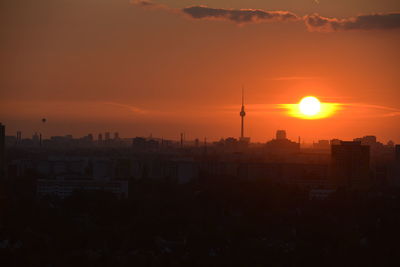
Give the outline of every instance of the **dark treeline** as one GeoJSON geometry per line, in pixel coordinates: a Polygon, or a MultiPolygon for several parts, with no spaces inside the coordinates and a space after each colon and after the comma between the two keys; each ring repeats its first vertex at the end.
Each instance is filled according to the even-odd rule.
{"type": "Polygon", "coordinates": [[[107,192],[77,192],[64,200],[53,197],[37,199],[15,194],[1,202],[0,235],[1,244],[0,253],[2,266],[171,266],[386,266],[397,263],[400,250],[400,192],[385,192],[381,194],[374,192],[355,194],[340,190],[324,201],[309,200],[307,191],[282,185],[270,184],[264,181],[242,181],[225,178],[210,178],[197,183],[180,185],[164,182],[139,181],[131,184],[129,199],[119,199],[107,192]]]}

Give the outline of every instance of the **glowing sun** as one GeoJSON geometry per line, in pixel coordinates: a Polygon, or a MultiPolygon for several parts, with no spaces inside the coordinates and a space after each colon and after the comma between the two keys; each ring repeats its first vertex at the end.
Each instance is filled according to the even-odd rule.
{"type": "Polygon", "coordinates": [[[321,102],[317,97],[311,96],[307,96],[303,98],[298,103],[294,104],[279,104],[279,106],[287,110],[288,116],[295,117],[300,119],[311,120],[322,119],[330,117],[334,115],[337,111],[341,109],[341,104],[337,103],[333,103],[321,102]]]}
{"type": "Polygon", "coordinates": [[[319,100],[315,97],[311,96],[306,96],[308,97],[304,97],[299,103],[299,109],[301,113],[307,116],[313,116],[318,114],[321,110],[321,104],[319,100]]]}

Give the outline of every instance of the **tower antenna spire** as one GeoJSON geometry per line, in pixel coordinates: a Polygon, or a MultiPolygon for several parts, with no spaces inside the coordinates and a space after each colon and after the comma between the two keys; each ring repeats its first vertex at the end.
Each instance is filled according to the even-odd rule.
{"type": "Polygon", "coordinates": [[[244,87],[242,84],[242,106],[244,106],[244,87]]]}

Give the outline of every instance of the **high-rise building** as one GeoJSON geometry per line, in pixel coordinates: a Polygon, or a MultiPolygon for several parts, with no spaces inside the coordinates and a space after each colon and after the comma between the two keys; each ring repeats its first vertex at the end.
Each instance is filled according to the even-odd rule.
{"type": "Polygon", "coordinates": [[[342,141],[338,139],[332,139],[331,141],[330,139],[330,144],[333,145],[340,145],[342,141]]]}
{"type": "Polygon", "coordinates": [[[114,134],[114,140],[119,140],[119,134],[120,133],[116,132],[114,134]]]}
{"type": "Polygon", "coordinates": [[[395,148],[395,153],[396,161],[399,162],[400,162],[400,145],[396,145],[395,148]]]}
{"type": "Polygon", "coordinates": [[[40,145],[40,137],[38,133],[36,131],[32,137],[32,140],[34,145],[40,145]]]}
{"type": "Polygon", "coordinates": [[[370,147],[366,145],[362,145],[361,142],[353,141],[341,141],[340,145],[332,145],[331,150],[331,155],[332,173],[333,183],[338,186],[356,189],[368,188],[370,184],[370,147]]]}
{"type": "Polygon", "coordinates": [[[0,178],[4,178],[5,172],[5,125],[4,125],[0,123],[0,178]]]}
{"type": "Polygon", "coordinates": [[[285,130],[277,130],[276,135],[276,139],[279,140],[283,140],[287,139],[286,132],[285,130]]]}
{"type": "Polygon", "coordinates": [[[17,131],[16,138],[16,144],[20,144],[21,143],[22,135],[21,131],[17,131]]]}
{"type": "Polygon", "coordinates": [[[298,153],[300,150],[300,144],[287,139],[285,130],[278,130],[276,133],[276,139],[274,139],[266,143],[266,145],[267,153],[278,154],[289,154],[298,153]]]}

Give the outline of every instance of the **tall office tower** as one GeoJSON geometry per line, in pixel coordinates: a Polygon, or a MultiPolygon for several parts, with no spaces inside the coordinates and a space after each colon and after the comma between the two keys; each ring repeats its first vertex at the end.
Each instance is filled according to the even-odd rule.
{"type": "Polygon", "coordinates": [[[4,125],[0,123],[0,178],[4,178],[5,174],[5,125],[4,125]]]}
{"type": "Polygon", "coordinates": [[[21,131],[17,131],[16,140],[16,144],[20,144],[21,142],[21,140],[22,136],[21,138],[22,134],[21,131]]]}
{"type": "Polygon", "coordinates": [[[286,132],[285,130],[277,130],[276,135],[276,139],[279,140],[283,140],[287,139],[286,132]]]}
{"type": "Polygon", "coordinates": [[[361,145],[361,142],[351,141],[341,141],[340,145],[332,145],[331,150],[332,176],[334,185],[345,187],[352,189],[359,189],[368,188],[371,182],[369,177],[370,167],[370,146],[361,145]]]}
{"type": "Polygon", "coordinates": [[[241,132],[240,139],[243,140],[244,138],[244,118],[246,115],[244,104],[244,89],[242,86],[242,104],[240,113],[241,119],[241,132]]]}
{"type": "Polygon", "coordinates": [[[98,135],[98,142],[100,145],[103,141],[103,138],[101,133],[99,134],[98,135]]]}
{"type": "Polygon", "coordinates": [[[114,140],[119,140],[119,134],[120,133],[116,132],[114,134],[114,140]]]}

